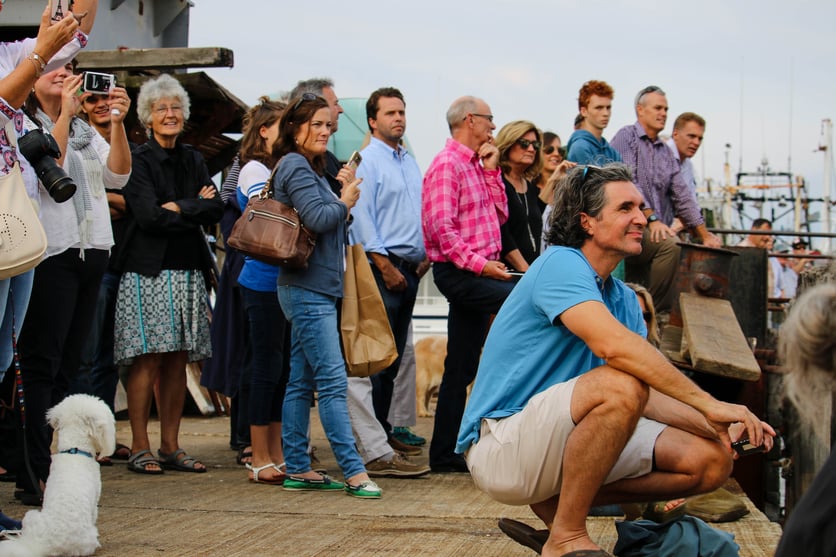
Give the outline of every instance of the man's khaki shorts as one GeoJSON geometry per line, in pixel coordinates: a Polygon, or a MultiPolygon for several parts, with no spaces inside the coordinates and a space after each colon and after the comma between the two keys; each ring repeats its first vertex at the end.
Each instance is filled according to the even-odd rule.
{"type": "MultiPolygon", "coordinates": [[[[476,486],[499,502],[511,505],[526,505],[541,502],[559,493],[562,479],[563,452],[566,441],[575,426],[570,413],[572,393],[578,378],[555,385],[531,398],[527,405],[517,414],[501,419],[482,419],[480,440],[464,454],[476,486]]],[[[641,417],[633,434],[604,483],[610,483],[620,479],[638,477],[652,471],[654,446],[657,438],[667,425],[641,417]]]]}

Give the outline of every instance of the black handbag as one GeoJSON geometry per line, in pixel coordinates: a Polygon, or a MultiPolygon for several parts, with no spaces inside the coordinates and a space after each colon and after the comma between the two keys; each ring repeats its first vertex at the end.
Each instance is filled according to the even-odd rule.
{"type": "Polygon", "coordinates": [[[227,240],[229,245],[246,255],[263,262],[289,269],[306,269],[308,260],[316,245],[316,234],[307,229],[302,222],[295,208],[288,206],[274,198],[273,179],[278,168],[278,163],[258,196],[250,199],[243,213],[236,222],[227,240]]]}

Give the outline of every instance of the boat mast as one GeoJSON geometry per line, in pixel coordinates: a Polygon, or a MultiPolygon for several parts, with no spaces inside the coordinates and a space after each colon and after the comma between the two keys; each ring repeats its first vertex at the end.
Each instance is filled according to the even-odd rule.
{"type": "MultiPolygon", "coordinates": [[[[832,141],[832,121],[828,118],[822,120],[822,127],[823,143],[818,149],[824,153],[824,167],[822,188],[824,207],[824,215],[825,229],[828,233],[833,231],[832,210],[832,174],[833,164],[832,141]]],[[[822,253],[831,254],[831,238],[824,239],[825,247],[822,253]]]]}

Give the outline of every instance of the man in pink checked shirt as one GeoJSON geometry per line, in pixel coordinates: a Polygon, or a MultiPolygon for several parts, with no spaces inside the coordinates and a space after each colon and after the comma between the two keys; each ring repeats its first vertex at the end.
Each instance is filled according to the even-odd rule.
{"type": "Polygon", "coordinates": [[[439,391],[429,461],[433,472],[468,472],[464,457],[453,452],[466,401],[466,389],[475,377],[491,314],[497,312],[515,284],[500,257],[501,241],[500,226],[508,218],[507,200],[498,165],[499,152],[493,143],[492,132],[495,128],[490,108],[482,99],[466,96],[454,101],[446,113],[451,135],[444,148],[434,159],[424,177],[422,197],[422,224],[427,255],[432,264],[434,281],[449,302],[447,354],[443,378],[439,391]]]}

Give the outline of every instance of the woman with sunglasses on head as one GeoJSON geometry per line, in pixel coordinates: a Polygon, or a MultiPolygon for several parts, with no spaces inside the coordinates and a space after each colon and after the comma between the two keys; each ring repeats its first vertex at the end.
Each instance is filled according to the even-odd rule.
{"type": "Polygon", "coordinates": [[[273,183],[276,199],[296,209],[304,226],[317,234],[317,242],[306,269],[280,268],[278,279],[278,295],[281,306],[291,325],[291,366],[282,415],[282,434],[287,476],[283,485],[286,490],[344,491],[353,496],[365,498],[380,498],[381,490],[369,477],[355,446],[347,406],[347,376],[338,333],[337,305],[342,297],[346,242],[349,214],[360,195],[359,182],[350,168],[344,166],[336,177],[343,185],[339,198],[332,191],[324,175],[324,156],[332,127],[330,108],[323,98],[310,93],[291,99],[280,121],[278,138],[273,147],[273,156],[280,161],[273,183]],[[310,408],[316,391],[322,425],[345,479],[345,485],[313,470],[308,452],[310,408]]]}
{"type": "Polygon", "coordinates": [[[514,121],[505,125],[498,133],[495,143],[500,153],[500,166],[508,200],[508,220],[501,226],[502,240],[502,257],[506,264],[517,271],[524,272],[540,253],[540,238],[542,227],[542,212],[538,203],[538,189],[531,181],[539,176],[543,165],[541,149],[542,145],[541,133],[533,123],[526,121],[514,121]]]}
{"type": "Polygon", "coordinates": [[[186,364],[208,358],[212,352],[210,340],[205,276],[212,264],[201,226],[215,224],[221,218],[223,205],[201,154],[191,146],[178,141],[190,114],[190,97],[177,80],[165,74],[143,83],[137,99],[137,116],[149,131],[149,140],[133,151],[133,175],[124,190],[128,223],[116,265],[122,272],[117,295],[114,340],[114,362],[129,367],[126,392],[132,440],[128,469],[136,473],[161,474],[164,468],[189,472],[206,472],[206,466],[179,447],[179,431],[186,390],[186,364]],[[156,457],[152,454],[147,428],[155,383],[159,385],[158,409],[161,441],[156,457]]]}

